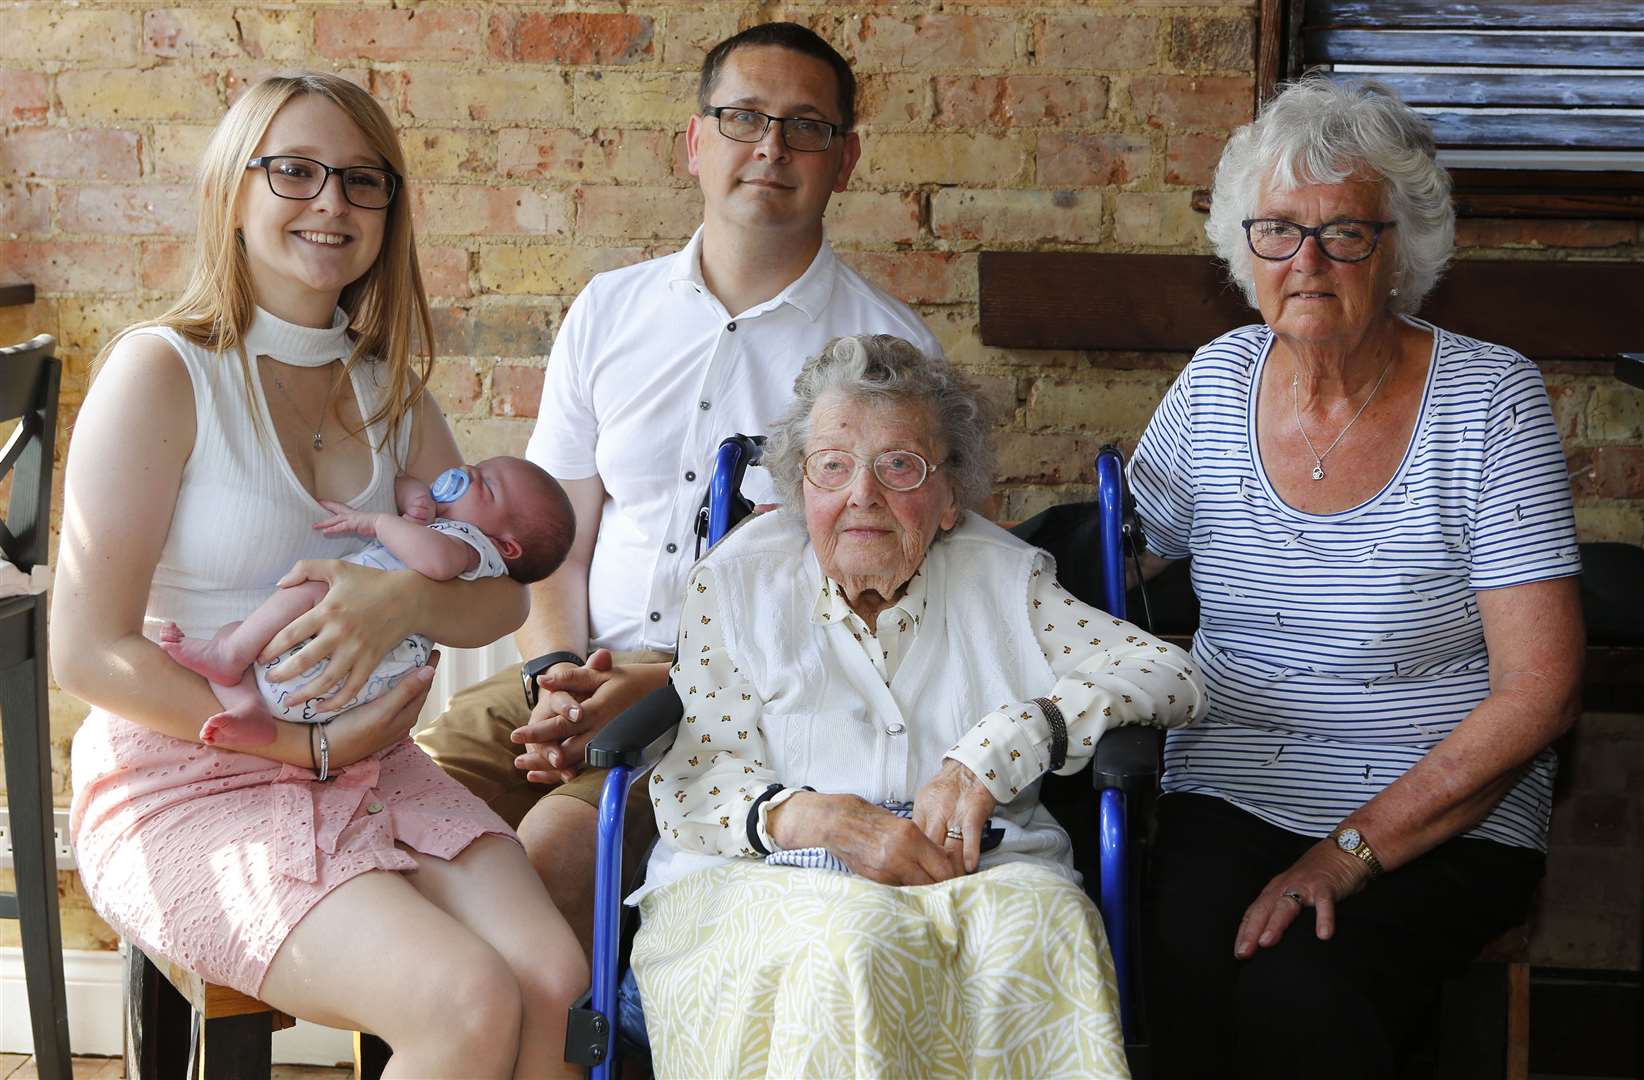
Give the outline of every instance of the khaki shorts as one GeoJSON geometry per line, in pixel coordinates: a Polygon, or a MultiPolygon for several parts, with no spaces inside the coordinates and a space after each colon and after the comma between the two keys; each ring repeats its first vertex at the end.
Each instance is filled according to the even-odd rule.
{"type": "MultiPolygon", "coordinates": [[[[447,773],[474,793],[515,829],[529,810],[545,797],[570,796],[597,808],[608,769],[585,769],[569,782],[553,786],[531,783],[513,763],[523,747],[510,741],[511,732],[529,721],[518,666],[509,666],[494,676],[454,694],[445,712],[414,737],[417,743],[447,773]]],[[[648,650],[615,654],[616,664],[672,662],[671,654],[648,650]]],[[[634,787],[644,802],[643,784],[634,787]]]]}

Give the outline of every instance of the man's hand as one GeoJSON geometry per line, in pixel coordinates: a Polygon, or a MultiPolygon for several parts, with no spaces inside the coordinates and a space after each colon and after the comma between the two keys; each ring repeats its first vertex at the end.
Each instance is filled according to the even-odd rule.
{"type": "Polygon", "coordinates": [[[319,500],[321,506],[327,510],[331,516],[315,523],[313,527],[329,537],[352,534],[375,539],[377,534],[377,523],[382,514],[358,510],[341,503],[327,500],[319,500]]]}
{"type": "Polygon", "coordinates": [[[940,772],[922,787],[915,797],[911,820],[929,840],[944,851],[952,864],[955,876],[974,872],[979,864],[982,836],[996,803],[994,797],[969,768],[954,759],[945,759],[940,772]],[[963,836],[953,837],[950,832],[959,832],[963,836]]]}
{"type": "Polygon", "coordinates": [[[608,649],[597,649],[582,668],[567,663],[557,664],[537,679],[542,693],[529,723],[511,733],[512,742],[525,744],[525,752],[515,759],[515,767],[526,771],[528,781],[540,783],[568,782],[583,766],[587,744],[605,725],[638,700],[667,681],[668,663],[615,665],[608,649]]]}
{"type": "Polygon", "coordinates": [[[1359,859],[1340,850],[1332,840],[1325,839],[1314,845],[1290,868],[1271,879],[1245,913],[1236,933],[1233,955],[1242,960],[1254,955],[1258,946],[1269,947],[1277,943],[1304,907],[1314,907],[1316,936],[1327,941],[1334,933],[1336,904],[1361,890],[1371,877],[1369,868],[1359,859]]]}

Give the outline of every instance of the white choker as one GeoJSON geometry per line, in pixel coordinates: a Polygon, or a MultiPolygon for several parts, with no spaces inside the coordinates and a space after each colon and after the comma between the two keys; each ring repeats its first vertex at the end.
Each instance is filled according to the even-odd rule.
{"type": "Polygon", "coordinates": [[[244,346],[251,357],[266,356],[285,364],[303,367],[318,367],[348,356],[353,348],[347,334],[350,318],[340,307],[335,310],[331,327],[323,329],[305,327],[286,321],[257,306],[253,319],[244,336],[244,346]]]}

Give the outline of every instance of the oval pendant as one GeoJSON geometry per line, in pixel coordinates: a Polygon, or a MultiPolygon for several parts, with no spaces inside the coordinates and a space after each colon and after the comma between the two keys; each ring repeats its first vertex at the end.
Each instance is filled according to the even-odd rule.
{"type": "Polygon", "coordinates": [[[1316,482],[1325,478],[1325,472],[1321,463],[1316,463],[1311,472],[1311,479],[1316,482]]]}

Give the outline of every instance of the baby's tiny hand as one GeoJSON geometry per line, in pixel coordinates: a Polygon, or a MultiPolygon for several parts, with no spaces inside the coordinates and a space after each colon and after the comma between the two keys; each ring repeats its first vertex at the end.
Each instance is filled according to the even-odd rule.
{"type": "Polygon", "coordinates": [[[376,535],[375,514],[356,510],[344,504],[326,500],[319,500],[321,504],[332,516],[315,523],[314,528],[323,532],[329,537],[347,534],[353,534],[374,539],[376,535]]]}

